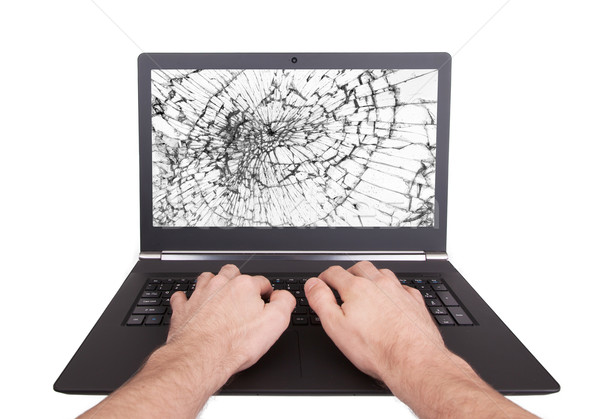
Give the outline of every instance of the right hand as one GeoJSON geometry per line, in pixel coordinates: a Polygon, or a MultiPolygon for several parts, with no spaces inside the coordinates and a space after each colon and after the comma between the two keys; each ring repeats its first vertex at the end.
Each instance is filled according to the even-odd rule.
{"type": "Polygon", "coordinates": [[[389,269],[377,269],[371,262],[363,261],[346,270],[339,266],[332,266],[318,276],[308,279],[304,288],[309,304],[318,315],[325,331],[336,345],[355,366],[367,374],[386,383],[401,381],[407,384],[413,374],[422,374],[421,365],[449,354],[419,291],[415,289],[401,285],[396,276],[389,269]],[[330,286],[339,292],[343,302],[341,306],[337,304],[330,286]]]}

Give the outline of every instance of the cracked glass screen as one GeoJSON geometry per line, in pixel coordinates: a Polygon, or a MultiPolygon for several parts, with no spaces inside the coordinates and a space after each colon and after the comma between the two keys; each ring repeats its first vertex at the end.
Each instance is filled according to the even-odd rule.
{"type": "Polygon", "coordinates": [[[152,70],[152,137],[153,226],[158,227],[293,227],[316,226],[339,227],[431,227],[434,223],[434,194],[437,94],[437,71],[397,69],[337,70],[169,70],[152,70]]]}

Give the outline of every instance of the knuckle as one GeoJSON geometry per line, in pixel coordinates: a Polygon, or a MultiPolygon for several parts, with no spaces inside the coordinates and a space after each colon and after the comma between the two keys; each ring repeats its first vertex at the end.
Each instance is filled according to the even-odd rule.
{"type": "Polygon", "coordinates": [[[372,267],[374,265],[370,262],[365,260],[363,260],[356,263],[356,265],[357,267],[362,268],[372,267]]]}
{"type": "Polygon", "coordinates": [[[257,275],[252,277],[254,278],[265,283],[269,283],[269,285],[271,284],[270,282],[265,276],[261,275],[257,275]]]}
{"type": "Polygon", "coordinates": [[[423,299],[421,292],[413,288],[410,288],[410,291],[409,291],[412,295],[417,296],[422,299],[423,299]]]}
{"type": "Polygon", "coordinates": [[[324,271],[323,274],[334,274],[343,270],[345,270],[339,265],[335,265],[331,266],[324,271]]]}
{"type": "Polygon", "coordinates": [[[231,273],[239,273],[239,271],[236,265],[232,264],[226,264],[221,268],[221,272],[233,274],[231,273]]]}
{"type": "Polygon", "coordinates": [[[245,287],[251,286],[252,285],[254,281],[252,277],[248,275],[239,275],[232,280],[236,282],[235,283],[245,287]]]}

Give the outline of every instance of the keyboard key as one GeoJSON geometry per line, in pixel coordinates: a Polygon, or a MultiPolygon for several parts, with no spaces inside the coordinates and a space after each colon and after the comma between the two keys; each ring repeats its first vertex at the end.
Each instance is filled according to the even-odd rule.
{"type": "Polygon", "coordinates": [[[167,279],[163,279],[163,284],[173,284],[175,283],[175,279],[169,278],[167,279]]]}
{"type": "Polygon", "coordinates": [[[440,300],[438,299],[426,299],[425,302],[427,306],[431,307],[442,306],[442,304],[440,300]]]}
{"type": "Polygon", "coordinates": [[[307,307],[301,306],[296,306],[292,312],[292,314],[307,314],[307,307]]]}
{"type": "Polygon", "coordinates": [[[186,284],[178,284],[180,283],[176,284],[175,285],[172,289],[174,292],[181,291],[187,291],[188,287],[188,285],[186,284]]]}
{"type": "Polygon", "coordinates": [[[161,296],[161,292],[159,291],[146,291],[142,293],[142,298],[157,298],[161,296]]]}
{"type": "Polygon", "coordinates": [[[156,290],[157,286],[157,285],[152,284],[148,284],[145,288],[145,290],[149,291],[156,290]]]}
{"type": "Polygon", "coordinates": [[[424,299],[432,299],[436,298],[435,293],[431,291],[421,291],[422,295],[424,299]]]}
{"type": "Polygon", "coordinates": [[[447,315],[448,313],[445,307],[430,307],[430,310],[432,314],[437,315],[447,315]]]}
{"type": "Polygon", "coordinates": [[[168,284],[161,284],[160,286],[159,284],[158,290],[163,291],[168,291],[172,289],[172,285],[168,284]]]}
{"type": "Polygon", "coordinates": [[[190,281],[188,279],[184,278],[179,278],[174,281],[178,284],[186,284],[190,281]]]}
{"type": "Polygon", "coordinates": [[[413,279],[413,283],[416,285],[419,285],[426,284],[426,280],[422,279],[413,279]]]}
{"type": "Polygon", "coordinates": [[[163,291],[161,296],[164,298],[166,297],[170,297],[172,295],[173,291],[163,291]]]}
{"type": "Polygon", "coordinates": [[[298,279],[294,278],[287,278],[285,282],[288,284],[297,284],[299,283],[298,279]]]}
{"type": "Polygon", "coordinates": [[[296,315],[292,316],[292,323],[295,325],[307,325],[308,323],[308,317],[300,315],[296,315]]]}
{"type": "Polygon", "coordinates": [[[459,325],[473,325],[472,321],[463,310],[461,307],[449,307],[448,309],[456,321],[459,325]]]}
{"type": "Polygon", "coordinates": [[[143,315],[131,315],[128,321],[127,320],[127,325],[140,325],[143,323],[145,316],[143,315]]]}
{"type": "Polygon", "coordinates": [[[163,306],[138,306],[134,308],[133,314],[162,314],[166,312],[167,307],[163,306]]]}
{"type": "Polygon", "coordinates": [[[290,291],[294,291],[302,289],[300,288],[302,287],[298,284],[286,284],[288,285],[284,288],[290,291]]]}
{"type": "Polygon", "coordinates": [[[280,278],[275,278],[270,281],[274,284],[281,284],[285,283],[285,280],[284,280],[280,278]]]}
{"type": "Polygon", "coordinates": [[[316,313],[313,309],[309,307],[309,314],[313,315],[317,314],[316,313]]]}
{"type": "Polygon", "coordinates": [[[440,291],[442,292],[438,292],[438,298],[447,306],[458,306],[458,304],[454,298],[450,293],[451,292],[444,291],[440,291]]]}
{"type": "Polygon", "coordinates": [[[453,319],[450,316],[446,315],[436,315],[435,317],[437,321],[440,325],[454,325],[455,323],[453,319]]]}
{"type": "Polygon", "coordinates": [[[412,280],[406,279],[401,278],[400,280],[399,278],[400,283],[403,285],[408,285],[412,284],[412,280]]]}
{"type": "Polygon", "coordinates": [[[151,315],[146,317],[145,325],[160,325],[161,322],[163,317],[162,315],[151,315]]]}
{"type": "Polygon", "coordinates": [[[160,305],[161,303],[161,299],[159,298],[147,299],[143,298],[139,300],[137,304],[139,306],[151,306],[160,305]]]}
{"type": "Polygon", "coordinates": [[[445,285],[441,284],[437,284],[432,286],[433,290],[438,291],[447,291],[447,289],[445,285]]]}
{"type": "Polygon", "coordinates": [[[418,285],[415,287],[419,290],[424,291],[428,291],[432,289],[431,285],[423,284],[422,285],[418,285]]]}
{"type": "Polygon", "coordinates": [[[302,306],[308,306],[308,302],[307,302],[306,298],[301,298],[297,299],[299,305],[302,306]]]}
{"type": "Polygon", "coordinates": [[[442,284],[442,281],[438,279],[430,279],[428,282],[431,284],[442,284]]]}
{"type": "Polygon", "coordinates": [[[171,315],[166,315],[164,316],[163,325],[170,325],[171,317],[171,315]]]}
{"type": "Polygon", "coordinates": [[[292,294],[293,295],[297,298],[304,298],[305,296],[305,294],[303,290],[295,290],[297,291],[293,291],[292,294]]]}
{"type": "Polygon", "coordinates": [[[311,324],[317,325],[321,325],[321,322],[319,317],[317,316],[311,316],[311,324]]]}
{"type": "Polygon", "coordinates": [[[161,280],[159,279],[152,279],[148,282],[151,284],[160,284],[161,282],[161,280]]]}

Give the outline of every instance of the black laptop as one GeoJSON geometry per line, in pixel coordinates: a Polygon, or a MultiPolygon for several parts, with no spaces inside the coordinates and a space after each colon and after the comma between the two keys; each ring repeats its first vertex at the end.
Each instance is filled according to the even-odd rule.
{"type": "Polygon", "coordinates": [[[133,375],[151,352],[165,342],[172,312],[168,300],[174,291],[194,292],[196,275],[204,271],[216,272],[225,263],[235,263],[243,273],[265,275],[276,289],[289,289],[298,299],[287,330],[258,363],[230,379],[219,394],[390,394],[389,390],[354,367],[329,339],[304,296],[303,283],[335,263],[347,267],[363,259],[396,272],[400,282],[419,289],[449,348],[469,362],[485,381],[504,394],[539,394],[559,391],[559,385],[451,265],[446,253],[448,160],[451,57],[444,53],[166,54],[139,55],[139,109],[141,250],[138,262],[53,387],[58,392],[88,394],[109,394],[133,375]]]}

